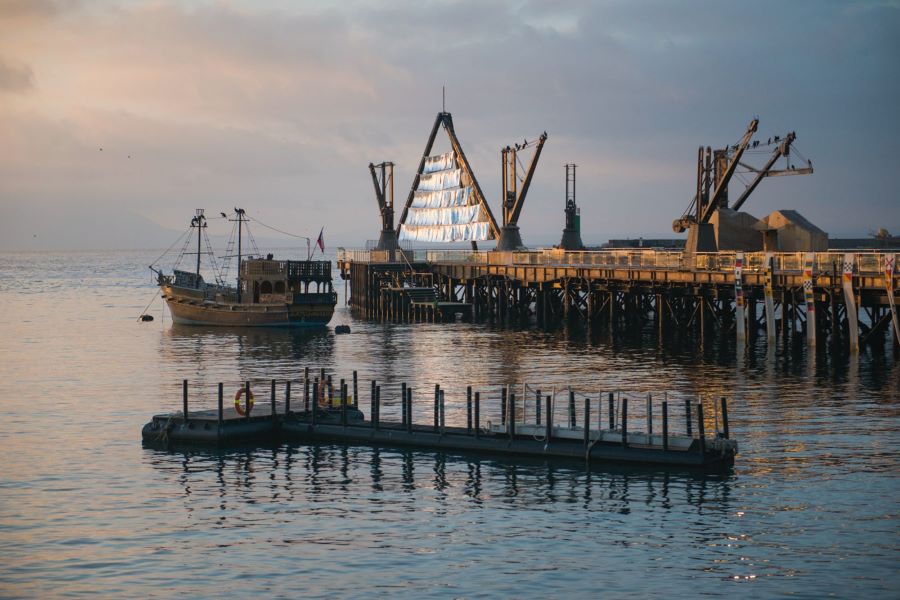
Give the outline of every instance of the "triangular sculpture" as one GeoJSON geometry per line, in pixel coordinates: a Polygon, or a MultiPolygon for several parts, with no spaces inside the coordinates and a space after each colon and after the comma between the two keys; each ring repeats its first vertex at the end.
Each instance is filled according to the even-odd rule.
{"type": "Polygon", "coordinates": [[[399,240],[435,242],[479,241],[495,239],[499,236],[499,229],[456,136],[450,113],[442,112],[437,116],[400,220],[399,240]],[[446,130],[452,149],[442,154],[430,155],[439,126],[446,130]]]}

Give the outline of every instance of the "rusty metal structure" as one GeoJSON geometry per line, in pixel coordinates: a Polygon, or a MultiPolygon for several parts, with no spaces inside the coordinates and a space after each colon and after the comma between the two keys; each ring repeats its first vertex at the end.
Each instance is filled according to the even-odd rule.
{"type": "MultiPolygon", "coordinates": [[[[734,215],[765,177],[812,173],[812,165],[774,170],[779,158],[789,159],[796,134],[772,138],[765,144],[751,141],[759,122],[754,118],[739,142],[723,150],[699,149],[697,168],[697,190],[689,209],[672,226],[677,231],[689,231],[689,246],[685,251],[644,249],[583,251],[575,195],[575,164],[566,165],[566,226],[559,248],[531,250],[523,249],[517,223],[547,133],[533,141],[501,149],[503,184],[502,225],[498,228],[456,137],[449,113],[441,112],[435,121],[400,223],[404,223],[422,178],[458,165],[470,178],[473,196],[489,217],[490,234],[499,240],[497,249],[489,252],[474,250],[411,250],[341,251],[337,261],[343,279],[350,284],[349,306],[363,317],[388,321],[450,321],[458,318],[544,326],[579,321],[592,329],[642,331],[652,326],[662,340],[671,334],[696,336],[701,343],[715,334],[734,337],[740,345],[764,333],[773,348],[779,336],[785,344],[804,339],[812,348],[826,341],[833,350],[877,344],[893,326],[895,343],[900,342],[895,305],[900,279],[895,268],[900,255],[889,251],[832,252],[822,251],[726,251],[718,244],[724,212],[734,215]],[[740,168],[755,175],[730,209],[728,185],[740,168]],[[429,156],[439,127],[445,128],[451,143],[451,154],[429,156]],[[768,161],[758,170],[744,162],[744,155],[765,153],[773,143],[777,146],[768,161]],[[518,152],[533,147],[535,151],[523,178],[518,177],[518,152]]],[[[756,219],[742,213],[741,226],[761,241],[756,219]]]]}
{"type": "Polygon", "coordinates": [[[573,162],[565,165],[566,181],[565,226],[559,246],[560,249],[572,251],[584,250],[584,247],[580,233],[580,212],[576,203],[576,166],[573,162]]]}
{"type": "MultiPolygon", "coordinates": [[[[745,153],[760,146],[760,141],[752,142],[753,135],[758,131],[759,119],[754,117],[740,140],[735,144],[724,149],[712,150],[710,146],[698,148],[696,192],[684,214],[673,222],[673,231],[680,234],[688,230],[687,252],[708,252],[720,249],[710,220],[716,212],[722,209],[739,210],[765,177],[812,174],[813,170],[811,162],[807,161],[807,167],[795,168],[790,162],[790,149],[797,136],[794,132],[788,133],[783,139],[779,136],[774,136],[776,147],[767,163],[761,168],[756,168],[742,161],[745,153]],[[755,175],[753,181],[748,184],[735,203],[729,207],[729,185],[739,166],[755,175]],[[782,157],[787,160],[786,169],[774,170],[774,164],[782,157]]],[[[767,145],[772,145],[774,138],[769,138],[767,145]]]]}
{"type": "Polygon", "coordinates": [[[544,144],[547,138],[547,133],[543,132],[537,139],[532,141],[524,140],[522,144],[507,146],[501,150],[502,168],[502,189],[503,223],[496,250],[509,251],[516,250],[524,247],[518,225],[518,221],[544,144]],[[519,153],[529,148],[535,148],[520,186],[520,182],[518,174],[519,153]]]}
{"type": "Polygon", "coordinates": [[[382,222],[382,229],[375,250],[394,250],[398,248],[397,232],[394,227],[394,181],[393,177],[394,163],[390,162],[383,162],[377,165],[370,163],[369,168],[374,187],[382,222]]]}

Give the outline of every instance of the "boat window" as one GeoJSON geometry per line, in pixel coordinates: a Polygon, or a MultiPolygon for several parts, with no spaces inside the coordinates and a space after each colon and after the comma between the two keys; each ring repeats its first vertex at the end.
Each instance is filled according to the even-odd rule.
{"type": "Polygon", "coordinates": [[[263,281],[260,285],[260,293],[263,294],[271,294],[272,292],[272,283],[269,281],[263,281]]]}

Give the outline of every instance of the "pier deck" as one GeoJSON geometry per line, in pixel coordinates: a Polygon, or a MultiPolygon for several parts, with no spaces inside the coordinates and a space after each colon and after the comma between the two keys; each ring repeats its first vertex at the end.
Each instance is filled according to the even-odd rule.
{"type": "Polygon", "coordinates": [[[893,269],[900,254],[887,252],[751,253],[727,252],[688,254],[678,251],[636,249],[574,252],[551,250],[512,252],[480,252],[447,250],[341,251],[337,257],[341,275],[350,285],[349,304],[353,310],[369,318],[397,321],[450,320],[455,310],[435,305],[424,311],[410,300],[408,289],[432,288],[438,301],[470,305],[473,318],[535,318],[539,324],[570,318],[581,319],[592,325],[639,326],[652,321],[662,334],[666,329],[730,332],[748,338],[763,332],[772,340],[804,332],[810,342],[828,339],[834,347],[848,346],[852,349],[881,340],[890,332],[900,283],[900,273],[893,269]]]}

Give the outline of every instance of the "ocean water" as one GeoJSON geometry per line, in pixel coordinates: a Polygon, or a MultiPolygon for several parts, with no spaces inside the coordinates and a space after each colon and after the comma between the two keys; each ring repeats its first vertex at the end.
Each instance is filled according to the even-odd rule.
{"type": "Polygon", "coordinates": [[[153,252],[0,253],[0,503],[0,597],[374,597],[774,597],[898,597],[900,359],[887,344],[856,357],[808,356],[803,349],[767,353],[763,341],[742,354],[726,341],[700,347],[648,334],[626,338],[574,330],[505,329],[487,324],[386,324],[354,320],[341,303],[331,324],[348,323],[353,333],[211,329],[173,326],[158,298],[151,303],[152,324],[135,321],[156,293],[145,266],[157,256],[153,252]],[[447,390],[448,422],[463,421],[466,384],[491,396],[502,383],[561,389],[570,384],[588,393],[613,390],[631,394],[728,396],[731,431],[741,447],[733,472],[711,475],[661,469],[605,468],[574,463],[517,462],[467,455],[332,445],[285,445],[213,451],[167,451],[142,447],[139,430],[152,414],[180,409],[182,378],[190,380],[193,406],[214,407],[216,383],[224,382],[229,396],[245,378],[265,387],[269,379],[297,379],[305,366],[327,369],[340,379],[358,370],[363,391],[374,376],[383,386],[385,418],[397,413],[391,399],[402,381],[414,386],[424,420],[428,392],[437,382],[447,390]]]}

